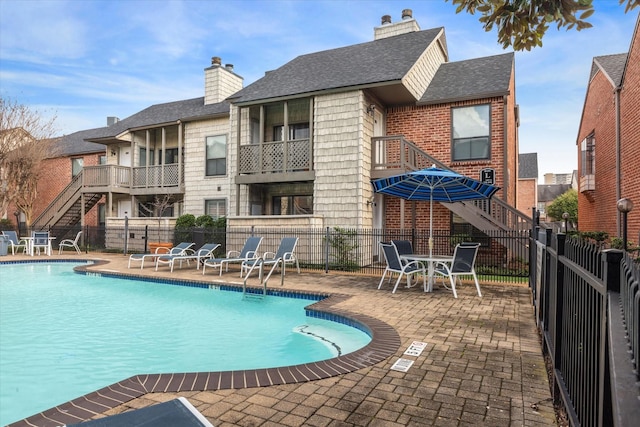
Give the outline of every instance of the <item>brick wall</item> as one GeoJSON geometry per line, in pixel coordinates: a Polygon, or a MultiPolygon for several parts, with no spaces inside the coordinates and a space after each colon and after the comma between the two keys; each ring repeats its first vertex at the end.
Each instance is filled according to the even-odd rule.
{"type": "MultiPolygon", "coordinates": [[[[496,177],[496,185],[503,188],[498,194],[500,198],[505,198],[504,159],[505,144],[504,139],[504,118],[505,104],[502,96],[488,99],[424,106],[407,106],[390,108],[387,112],[386,135],[402,135],[436,159],[460,173],[476,179],[480,179],[480,171],[485,168],[494,168],[496,177]],[[455,107],[484,104],[491,103],[491,158],[487,160],[456,162],[451,162],[451,109],[455,107]]],[[[405,202],[404,224],[400,224],[400,200],[387,197],[385,201],[386,227],[411,227],[412,216],[411,203],[405,202]]],[[[450,211],[438,203],[434,203],[434,229],[449,229],[450,219],[450,211]]],[[[428,228],[429,202],[418,202],[416,206],[417,228],[428,228]]],[[[512,133],[508,136],[510,149],[514,150],[517,158],[515,130],[514,124],[512,133]]],[[[509,175],[516,177],[514,169],[509,175]]],[[[515,188],[512,197],[515,205],[515,188]]],[[[517,162],[510,166],[515,167],[517,162]]],[[[512,185],[515,186],[515,179],[512,185]]]]}
{"type": "Polygon", "coordinates": [[[592,196],[587,194],[580,187],[578,195],[578,228],[583,231],[606,231],[613,236],[617,235],[616,224],[616,162],[615,111],[613,91],[613,86],[602,72],[598,72],[589,84],[577,142],[578,172],[579,177],[583,175],[584,165],[581,164],[581,142],[593,132],[595,137],[595,190],[592,196]]]}
{"type": "MultiPolygon", "coordinates": [[[[595,191],[589,197],[579,190],[578,200],[579,229],[583,231],[607,231],[611,237],[618,236],[617,219],[619,214],[617,210],[616,139],[616,116],[614,87],[602,72],[598,72],[589,84],[578,139],[577,153],[579,162],[579,177],[583,167],[580,163],[580,142],[592,132],[595,132],[595,191]]],[[[635,207],[628,217],[628,238],[636,242],[640,239],[640,114],[638,107],[640,101],[640,44],[637,26],[628,60],[623,87],[620,93],[620,152],[621,172],[620,183],[621,197],[629,198],[635,203],[635,207]]]]}
{"type": "Polygon", "coordinates": [[[518,197],[517,202],[516,209],[531,216],[532,214],[532,207],[537,207],[537,179],[521,179],[518,183],[518,197]]]}
{"type": "MultiPolygon", "coordinates": [[[[32,220],[35,220],[44,210],[62,191],[71,182],[72,176],[72,158],[83,158],[83,166],[91,166],[98,165],[100,155],[104,155],[104,152],[96,153],[47,159],[43,161],[40,167],[41,171],[37,186],[38,196],[34,204],[32,220]]],[[[85,224],[93,226],[97,225],[98,218],[97,214],[98,210],[96,204],[85,216],[85,224]]],[[[11,205],[8,211],[11,213],[15,211],[15,206],[11,205]]],[[[15,218],[11,215],[10,219],[15,223],[15,218]]],[[[104,198],[98,202],[104,204],[104,198]]]]}
{"type": "Polygon", "coordinates": [[[621,101],[621,196],[629,198],[635,203],[634,210],[628,214],[628,238],[639,244],[640,237],[640,104],[640,27],[636,25],[636,31],[631,45],[623,87],[620,95],[621,101]]]}

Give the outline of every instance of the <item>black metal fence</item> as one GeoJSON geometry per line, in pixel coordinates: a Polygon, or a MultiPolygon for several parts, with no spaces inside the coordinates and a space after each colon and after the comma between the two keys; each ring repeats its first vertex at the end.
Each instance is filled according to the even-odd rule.
{"type": "MultiPolygon", "coordinates": [[[[225,229],[194,228],[178,230],[153,227],[112,227],[106,228],[85,226],[83,232],[81,249],[89,251],[106,251],[126,253],[149,252],[150,243],[167,242],[175,245],[182,241],[194,242],[197,248],[210,241],[221,245],[216,255],[223,256],[229,250],[240,250],[248,236],[262,236],[263,240],[259,252],[276,251],[281,239],[287,236],[295,236],[300,239],[295,251],[302,268],[308,270],[345,272],[381,276],[385,266],[384,260],[379,250],[379,243],[399,239],[411,241],[415,253],[429,253],[429,229],[351,229],[334,227],[320,228],[261,228],[257,227],[225,229]]],[[[451,255],[456,244],[465,241],[472,241],[481,243],[475,269],[484,281],[507,282],[526,280],[529,275],[528,252],[530,231],[520,232],[462,233],[452,234],[447,231],[433,230],[433,254],[451,255]]],[[[68,229],[53,228],[49,231],[57,238],[53,243],[75,236],[80,227],[68,229]]]]}
{"type": "Polygon", "coordinates": [[[530,282],[533,293],[536,317],[543,339],[543,348],[553,368],[555,398],[563,402],[572,426],[636,426],[640,418],[640,379],[638,361],[640,354],[640,267],[629,254],[618,250],[604,249],[594,244],[546,230],[536,229],[532,241],[530,282]]]}

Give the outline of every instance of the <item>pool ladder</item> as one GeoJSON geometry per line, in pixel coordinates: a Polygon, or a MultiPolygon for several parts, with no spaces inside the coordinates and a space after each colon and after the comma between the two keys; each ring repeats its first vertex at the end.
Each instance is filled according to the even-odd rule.
{"type": "MultiPolygon", "coordinates": [[[[250,296],[257,296],[254,294],[247,294],[246,289],[247,285],[247,281],[249,277],[255,268],[258,268],[259,273],[258,276],[260,281],[260,285],[263,289],[262,297],[266,296],[267,290],[267,283],[273,272],[279,263],[276,261],[271,268],[268,273],[266,277],[262,281],[264,274],[264,257],[258,257],[253,263],[244,278],[243,285],[243,298],[250,296]]],[[[283,264],[280,272],[281,276],[281,286],[285,285],[284,284],[284,275],[285,269],[283,264]]]]}

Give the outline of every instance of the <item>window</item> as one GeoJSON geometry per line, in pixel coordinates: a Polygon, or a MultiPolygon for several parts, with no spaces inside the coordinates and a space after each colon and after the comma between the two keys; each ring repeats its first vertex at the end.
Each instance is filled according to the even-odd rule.
{"type": "Polygon", "coordinates": [[[168,148],[170,149],[165,149],[164,160],[164,164],[177,164],[178,162],[178,148],[168,148]]]}
{"type": "Polygon", "coordinates": [[[226,199],[212,199],[210,200],[205,200],[205,214],[211,216],[215,220],[220,218],[226,216],[226,199]]]}
{"type": "Polygon", "coordinates": [[[593,133],[586,138],[582,141],[581,146],[581,176],[591,175],[595,175],[595,137],[593,133]]]}
{"type": "MultiPolygon", "coordinates": [[[[289,125],[289,135],[288,140],[309,139],[309,123],[298,123],[289,125]]],[[[283,141],[283,132],[284,126],[280,125],[278,126],[274,126],[273,133],[274,131],[274,141],[283,141]]]]}
{"type": "Polygon", "coordinates": [[[456,108],[452,109],[452,133],[453,137],[452,148],[452,161],[458,161],[484,159],[490,159],[490,105],[476,105],[476,106],[456,108]]]}
{"type": "Polygon", "coordinates": [[[98,164],[101,165],[106,165],[107,163],[107,156],[105,155],[100,155],[98,159],[98,164]]]}
{"type": "Polygon", "coordinates": [[[307,215],[313,213],[313,196],[274,196],[272,199],[272,215],[307,215]]]}
{"type": "Polygon", "coordinates": [[[73,158],[72,160],[71,158],[72,166],[72,177],[76,176],[82,171],[83,167],[83,158],[73,158]]]}
{"type": "MultiPolygon", "coordinates": [[[[147,151],[146,148],[140,148],[140,160],[139,162],[140,166],[147,166],[146,160],[146,155],[147,151]]],[[[149,164],[150,166],[154,164],[154,157],[155,151],[150,149],[149,154],[149,164]]]]}
{"type": "Polygon", "coordinates": [[[219,135],[217,136],[212,136],[206,137],[206,176],[217,176],[226,174],[226,135],[219,135]]]}

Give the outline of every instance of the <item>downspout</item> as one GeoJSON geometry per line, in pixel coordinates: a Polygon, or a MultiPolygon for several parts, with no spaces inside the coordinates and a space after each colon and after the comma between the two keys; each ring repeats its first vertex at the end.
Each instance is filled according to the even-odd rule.
{"type": "MultiPolygon", "coordinates": [[[[615,124],[616,154],[616,202],[622,198],[621,187],[622,176],[621,175],[621,128],[620,105],[620,94],[622,87],[621,85],[616,87],[614,91],[615,124]]],[[[616,223],[617,237],[620,237],[622,233],[621,226],[621,213],[616,210],[617,213],[616,218],[616,223]]]]}
{"type": "Polygon", "coordinates": [[[509,181],[510,181],[508,162],[509,153],[508,138],[508,98],[505,94],[503,97],[503,106],[504,104],[503,113],[503,134],[504,132],[503,141],[504,146],[503,163],[503,177],[504,183],[503,194],[503,198],[505,202],[510,203],[508,196],[509,181]]]}
{"type": "MultiPolygon", "coordinates": [[[[241,151],[240,142],[241,122],[242,110],[239,106],[235,108],[236,116],[236,127],[237,125],[236,134],[236,176],[239,175],[240,165],[240,155],[241,151]]],[[[235,212],[236,217],[240,215],[240,195],[241,185],[236,183],[235,212]]],[[[230,119],[233,112],[231,105],[230,114],[230,119]]],[[[262,110],[261,113],[261,120],[260,124],[262,127],[262,110]]]]}

